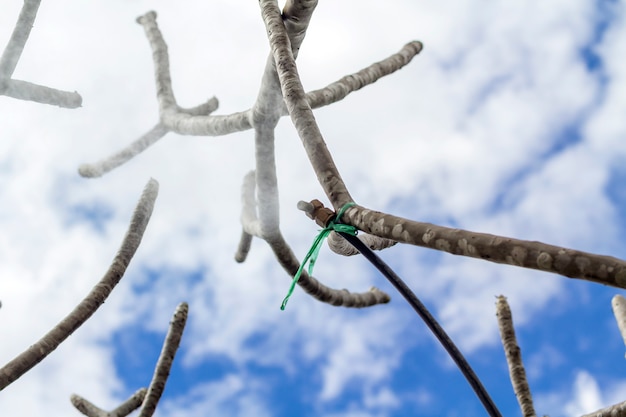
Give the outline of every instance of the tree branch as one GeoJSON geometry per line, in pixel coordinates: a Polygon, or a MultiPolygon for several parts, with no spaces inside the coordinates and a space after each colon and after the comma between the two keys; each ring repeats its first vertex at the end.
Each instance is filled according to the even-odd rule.
{"type": "Polygon", "coordinates": [[[96,310],[101,306],[124,275],[126,269],[139,245],[151,215],[158,192],[158,184],[155,180],[151,179],[146,186],[132,216],[131,222],[120,248],[107,272],[100,281],[90,292],[74,309],[70,314],[63,319],[51,330],[39,340],[0,369],[0,391],[6,387],[42,360],[53,351],[68,337],[91,317],[96,310]]]}
{"type": "Polygon", "coordinates": [[[525,369],[522,360],[521,349],[517,343],[512,316],[506,297],[502,296],[497,296],[496,313],[502,342],[509,370],[510,379],[521,410],[524,417],[536,417],[530,390],[526,377],[525,369]]]}
{"type": "Polygon", "coordinates": [[[616,294],[612,299],[612,307],[617,324],[621,335],[625,344],[626,344],[626,300],[622,295],[616,294]]]}
{"type": "Polygon", "coordinates": [[[0,95],[5,95],[14,98],[46,104],[50,104],[68,108],[76,108],[81,106],[82,100],[81,96],[75,92],[68,92],[30,83],[25,81],[15,80],[11,79],[29,36],[40,4],[40,0],[25,0],[14,30],[4,51],[0,59],[0,95]]]}
{"type": "Polygon", "coordinates": [[[150,384],[144,401],[140,410],[139,417],[151,417],[156,409],[166,384],[175,355],[180,343],[188,315],[188,304],[184,302],[177,306],[162,348],[162,350],[157,362],[152,380],[150,384]]]}
{"type": "Polygon", "coordinates": [[[585,280],[626,289],[626,262],[613,257],[593,254],[534,241],[528,241],[494,235],[444,227],[426,223],[418,222],[364,208],[358,205],[347,209],[343,217],[343,222],[371,234],[396,241],[443,251],[448,253],[482,259],[487,261],[555,273],[563,276],[585,280]]]}
{"type": "Polygon", "coordinates": [[[141,388],[119,406],[111,412],[107,412],[101,409],[79,395],[73,394],[70,399],[75,408],[87,417],[125,417],[140,407],[143,402],[147,392],[147,388],[141,388]]]}

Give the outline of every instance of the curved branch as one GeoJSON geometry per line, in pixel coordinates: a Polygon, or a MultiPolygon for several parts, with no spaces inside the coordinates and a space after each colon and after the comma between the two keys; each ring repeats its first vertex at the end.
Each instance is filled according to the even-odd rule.
{"type": "Polygon", "coordinates": [[[511,311],[505,296],[497,296],[496,313],[502,342],[509,370],[510,379],[523,416],[526,417],[536,417],[531,392],[526,378],[526,374],[522,359],[521,350],[517,342],[511,311]]]}
{"type": "Polygon", "coordinates": [[[88,178],[92,178],[99,177],[125,163],[138,154],[142,152],[150,146],[154,144],[168,133],[168,129],[164,127],[161,123],[157,123],[153,128],[138,139],[125,148],[114,154],[98,162],[89,164],[83,164],[79,167],[78,171],[81,176],[88,178]]]}
{"type": "MultiPolygon", "coordinates": [[[[339,290],[333,289],[323,284],[303,270],[301,275],[298,281],[298,285],[307,293],[319,301],[336,306],[359,308],[388,303],[390,299],[389,295],[375,287],[371,287],[369,291],[361,293],[353,293],[345,289],[339,290]]],[[[284,240],[281,234],[273,238],[269,243],[278,261],[292,278],[299,269],[300,263],[293,253],[290,247],[284,240]]]]}
{"type": "Polygon", "coordinates": [[[3,82],[11,79],[29,36],[35,20],[41,0],[25,0],[20,13],[18,20],[7,45],[0,59],[0,93],[4,87],[3,82]]]}
{"type": "Polygon", "coordinates": [[[101,409],[79,395],[73,394],[70,399],[75,408],[87,417],[125,417],[140,407],[143,402],[147,392],[147,388],[141,388],[119,406],[111,412],[107,412],[101,409]]]}
{"type": "Polygon", "coordinates": [[[55,105],[67,108],[76,108],[81,106],[82,98],[78,93],[59,90],[23,81],[11,79],[29,36],[33,26],[41,0],[25,0],[16,25],[0,59],[0,94],[23,100],[55,105]]]}
{"type": "Polygon", "coordinates": [[[158,184],[155,180],[151,179],[146,186],[132,216],[131,222],[119,250],[105,275],[83,300],[76,306],[72,312],[63,319],[51,330],[39,340],[0,369],[0,391],[20,377],[58,347],[61,343],[90,318],[103,303],[123,276],[127,267],[135,253],[139,245],[150,218],[158,192],[158,184]]]}

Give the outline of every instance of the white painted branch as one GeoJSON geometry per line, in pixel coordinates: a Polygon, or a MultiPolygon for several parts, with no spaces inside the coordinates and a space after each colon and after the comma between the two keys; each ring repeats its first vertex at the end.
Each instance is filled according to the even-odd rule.
{"type": "Polygon", "coordinates": [[[149,386],[144,400],[139,413],[139,417],[151,417],[154,413],[164,390],[167,380],[169,376],[171,367],[180,343],[188,315],[188,304],[184,302],[177,306],[162,348],[162,350],[157,362],[152,380],[149,386]]]}
{"type": "Polygon", "coordinates": [[[250,171],[244,178],[241,196],[242,204],[241,223],[245,232],[253,236],[262,237],[260,223],[257,216],[257,206],[255,194],[256,186],[255,171],[250,171]]]}
{"type": "Polygon", "coordinates": [[[168,129],[164,127],[161,123],[157,123],[152,129],[133,142],[127,147],[112,155],[98,162],[90,164],[83,164],[79,167],[78,171],[81,176],[89,178],[99,177],[125,163],[155,143],[168,133],[168,129]]]}
{"type": "Polygon", "coordinates": [[[0,59],[0,95],[4,95],[23,100],[38,102],[44,104],[49,104],[67,108],[76,108],[81,106],[82,99],[78,93],[74,92],[67,92],[23,81],[11,79],[29,36],[34,23],[41,0],[25,0],[16,25],[7,45],[0,59]]]}
{"type": "Polygon", "coordinates": [[[7,80],[11,79],[29,36],[34,23],[41,0],[24,0],[23,5],[18,20],[7,45],[0,59],[0,92],[4,86],[3,83],[7,80]]]}
{"type": "Polygon", "coordinates": [[[72,109],[81,107],[82,103],[82,97],[76,92],[70,92],[56,89],[19,80],[11,79],[6,82],[5,87],[1,94],[13,98],[27,101],[31,101],[43,104],[54,105],[64,108],[72,109]]]}
{"type": "Polygon", "coordinates": [[[127,267],[135,253],[139,245],[151,215],[158,192],[158,184],[155,180],[151,179],[146,186],[132,216],[131,222],[119,250],[105,275],[83,300],[76,306],[72,312],[63,319],[51,330],[39,340],[0,369],[0,391],[20,377],[58,347],[61,343],[90,318],[103,303],[122,278],[127,267]]]}
{"type": "Polygon", "coordinates": [[[147,389],[141,388],[114,410],[110,412],[104,411],[79,395],[73,394],[70,399],[75,408],[87,417],[126,417],[141,406],[147,393],[147,389]]]}
{"type": "Polygon", "coordinates": [[[325,143],[308,102],[300,80],[290,42],[279,8],[275,0],[260,0],[261,12],[266,28],[284,99],[292,121],[303,143],[304,147],[323,189],[336,210],[353,200],[339,174],[332,157],[325,143]]]}
{"type": "Polygon", "coordinates": [[[505,296],[497,296],[496,313],[502,342],[509,370],[510,379],[521,410],[524,417],[536,417],[530,389],[526,378],[526,374],[522,359],[521,350],[517,342],[513,323],[512,314],[505,296]]]}
{"type": "Polygon", "coordinates": [[[626,299],[622,296],[618,294],[612,298],[612,307],[616,321],[624,342],[626,345],[626,299]]]}

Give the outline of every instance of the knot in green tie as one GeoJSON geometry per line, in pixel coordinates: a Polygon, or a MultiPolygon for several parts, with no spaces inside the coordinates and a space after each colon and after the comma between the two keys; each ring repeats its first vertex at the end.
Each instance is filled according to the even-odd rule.
{"type": "Polygon", "coordinates": [[[349,208],[356,205],[353,201],[344,205],[333,219],[329,222],[327,226],[319,232],[312,245],[299,267],[292,281],[288,292],[281,305],[281,310],[284,310],[288,301],[292,294],[306,264],[310,262],[307,270],[309,275],[311,275],[323,242],[332,231],[347,233],[355,236],[357,233],[357,229],[353,226],[341,223],[337,223],[341,218],[345,211],[349,208]]]}

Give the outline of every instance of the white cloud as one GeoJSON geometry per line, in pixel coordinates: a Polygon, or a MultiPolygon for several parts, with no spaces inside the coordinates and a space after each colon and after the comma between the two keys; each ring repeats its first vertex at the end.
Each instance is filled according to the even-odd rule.
{"type": "MultiPolygon", "coordinates": [[[[186,8],[164,2],[44,3],[15,77],[83,93],[83,109],[65,110],[1,97],[0,184],[0,358],[4,360],[28,345],[67,312],[101,276],[115,252],[143,184],[153,175],[162,187],[145,239],[125,278],[100,313],[59,352],[8,391],[16,393],[2,409],[36,416],[45,404],[50,416],[68,412],[67,393],[75,389],[98,404],[111,404],[120,386],[110,360],[114,348],[106,343],[111,333],[135,324],[164,332],[174,306],[185,298],[191,304],[184,363],[193,367],[208,353],[224,354],[244,368],[250,363],[276,366],[298,373],[291,356],[310,364],[318,363],[319,399],[333,400],[357,383],[363,396],[353,415],[380,415],[369,409],[393,409],[399,401],[386,386],[412,342],[401,338],[412,323],[393,304],[358,313],[319,305],[298,291],[284,313],[277,310],[289,282],[264,243],[255,240],[250,259],[242,266],[231,261],[239,234],[239,188],[243,174],[254,166],[251,132],[220,138],[193,138],[170,135],[126,165],[98,180],[77,179],[76,166],[104,157],[148,130],[157,120],[149,47],[135,17],[155,7],[170,49],[174,87],[182,105],[193,105],[215,94],[222,101],[220,112],[237,111],[252,105],[268,49],[256,5],[243,1],[218,3],[191,2],[186,8]],[[68,218],[76,206],[106,204],[109,216],[98,231],[85,218],[68,218]],[[93,367],[61,366],[70,355],[98,364],[93,367]],[[34,395],[28,414],[15,402],[24,395],[34,395]],[[41,387],[48,378],[59,382],[49,393],[41,387]],[[190,273],[204,274],[200,282],[188,278],[190,273]]],[[[407,68],[316,114],[343,176],[358,202],[416,219],[443,219],[460,227],[588,248],[611,248],[619,238],[610,226],[621,214],[603,194],[611,166],[624,158],[626,76],[624,22],[615,19],[597,50],[605,64],[606,82],[587,70],[579,54],[594,36],[595,2],[405,2],[388,5],[320,2],[299,59],[306,87],[316,88],[393,53],[410,39],[424,39],[425,49],[407,68]],[[562,129],[582,123],[580,142],[555,152],[562,129]],[[503,207],[491,207],[502,197],[503,207]]],[[[419,248],[395,248],[387,252],[411,285],[429,302],[460,346],[472,351],[497,342],[494,295],[508,295],[519,327],[533,322],[562,289],[563,279],[447,256],[430,263],[419,248]]],[[[296,200],[323,197],[293,129],[285,119],[278,128],[277,151],[283,229],[298,255],[306,253],[316,227],[294,208],[296,200]]],[[[166,416],[221,411],[222,415],[271,415],[271,407],[252,393],[257,387],[240,374],[200,386],[185,397],[165,399],[166,416]]],[[[358,258],[339,261],[327,251],[322,254],[315,273],[336,287],[364,290],[376,280],[358,258]]],[[[7,40],[21,4],[2,4],[0,42],[7,40]]],[[[581,373],[579,387],[594,387],[591,377],[581,373]]],[[[571,407],[594,404],[594,397],[571,407]]]]}
{"type": "Polygon", "coordinates": [[[588,372],[584,370],[577,370],[570,386],[555,392],[536,395],[537,410],[541,413],[548,413],[552,416],[557,417],[572,417],[590,413],[623,402],[626,397],[626,381],[606,381],[601,384],[588,372]]]}

